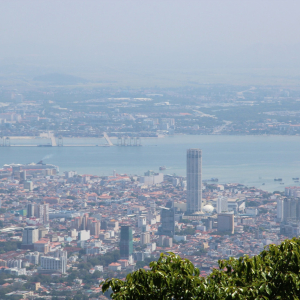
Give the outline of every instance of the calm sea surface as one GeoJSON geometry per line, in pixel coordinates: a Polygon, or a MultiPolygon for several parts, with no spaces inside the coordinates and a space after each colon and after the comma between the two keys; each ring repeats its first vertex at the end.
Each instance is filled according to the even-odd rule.
{"type": "MultiPolygon", "coordinates": [[[[164,138],[148,138],[142,139],[142,147],[0,147],[0,167],[6,163],[24,163],[37,162],[42,159],[47,163],[59,166],[61,172],[68,170],[75,170],[80,174],[111,175],[114,169],[119,173],[136,174],[141,175],[148,170],[158,171],[159,166],[166,166],[164,173],[169,174],[186,175],[186,149],[191,148],[202,148],[202,166],[203,179],[215,177],[222,183],[238,182],[250,186],[255,186],[269,191],[284,190],[284,186],[300,184],[293,182],[292,178],[300,176],[300,137],[294,136],[195,136],[181,135],[164,138]],[[274,178],[283,178],[284,185],[274,182],[274,178]]],[[[64,139],[64,145],[77,144],[105,144],[104,140],[87,138],[78,139],[64,139]]],[[[48,140],[12,140],[10,144],[48,144],[48,140]]],[[[115,144],[117,140],[112,140],[115,144]]]]}

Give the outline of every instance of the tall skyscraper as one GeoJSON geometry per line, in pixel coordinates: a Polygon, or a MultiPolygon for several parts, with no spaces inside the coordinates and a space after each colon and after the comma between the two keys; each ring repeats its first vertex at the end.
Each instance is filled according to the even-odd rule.
{"type": "Polygon", "coordinates": [[[202,210],[202,151],[199,149],[188,149],[187,152],[187,212],[192,213],[202,210]]]}
{"type": "Polygon", "coordinates": [[[120,241],[120,257],[128,259],[132,254],[133,252],[133,239],[132,230],[130,226],[121,226],[120,241]]]}

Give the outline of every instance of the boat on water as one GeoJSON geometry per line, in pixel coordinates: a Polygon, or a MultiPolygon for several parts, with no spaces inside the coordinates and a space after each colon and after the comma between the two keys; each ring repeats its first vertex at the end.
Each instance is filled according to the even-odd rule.
{"type": "Polygon", "coordinates": [[[218,178],[212,178],[210,179],[204,179],[203,182],[218,182],[218,178]]]}
{"type": "Polygon", "coordinates": [[[296,183],[297,183],[300,181],[298,180],[293,181],[296,183]]]}
{"type": "Polygon", "coordinates": [[[265,185],[265,183],[262,183],[262,185],[265,185]]]}
{"type": "Polygon", "coordinates": [[[285,184],[281,182],[280,184],[282,185],[285,184]]]}
{"type": "Polygon", "coordinates": [[[299,178],[292,178],[292,180],[297,181],[298,180],[299,182],[299,178]]]}
{"type": "Polygon", "coordinates": [[[166,167],[165,166],[161,166],[160,168],[159,166],[159,170],[166,170],[166,167]]]}
{"type": "Polygon", "coordinates": [[[282,178],[275,178],[274,181],[282,181],[282,178]]]}
{"type": "Polygon", "coordinates": [[[218,178],[211,178],[210,181],[214,182],[218,182],[218,178]]]}

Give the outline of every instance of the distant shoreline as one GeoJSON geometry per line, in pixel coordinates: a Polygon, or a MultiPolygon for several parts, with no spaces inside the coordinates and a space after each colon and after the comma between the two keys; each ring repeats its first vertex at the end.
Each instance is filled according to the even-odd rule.
{"type": "MultiPolygon", "coordinates": [[[[187,136],[240,136],[244,137],[248,136],[255,137],[263,136],[282,137],[300,137],[300,134],[291,135],[283,134],[191,134],[181,133],[178,133],[170,135],[165,135],[161,134],[161,135],[155,137],[151,136],[147,137],[148,136],[135,136],[133,137],[138,137],[142,139],[153,139],[170,137],[187,136]]],[[[36,139],[49,139],[50,141],[50,138],[35,136],[3,136],[4,139],[8,137],[10,139],[14,140],[21,139],[25,140],[36,139]]],[[[75,136],[71,137],[61,137],[64,139],[104,139],[104,137],[95,137],[83,136],[81,137],[75,136]]],[[[110,136],[108,135],[110,139],[111,139],[115,140],[119,138],[115,136],[110,136]]],[[[122,136],[126,136],[127,138],[131,138],[131,136],[127,135],[122,136]]]]}

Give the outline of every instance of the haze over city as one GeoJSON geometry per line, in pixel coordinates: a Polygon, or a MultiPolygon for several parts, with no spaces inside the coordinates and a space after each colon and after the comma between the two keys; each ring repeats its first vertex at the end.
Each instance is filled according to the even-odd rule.
{"type": "Polygon", "coordinates": [[[69,73],[92,79],[105,81],[105,73],[108,78],[121,84],[128,83],[133,86],[144,84],[153,85],[175,85],[166,78],[176,79],[176,85],[185,85],[190,80],[195,80],[199,83],[230,83],[225,79],[232,76],[239,82],[257,83],[256,75],[264,82],[275,83],[275,78],[299,76],[299,37],[298,11],[300,5],[298,1],[191,1],[187,4],[183,1],[89,1],[29,1],[1,1],[0,6],[4,13],[1,19],[1,29],[0,36],[2,43],[0,52],[1,56],[2,74],[6,70],[11,74],[19,71],[28,78],[47,72],[58,72],[69,73]],[[267,81],[272,77],[274,81],[267,81]]]}
{"type": "MultiPolygon", "coordinates": [[[[187,266],[185,259],[189,259],[194,285],[185,289],[185,272],[167,274],[177,288],[146,284],[145,295],[160,299],[155,293],[170,289],[170,299],[181,299],[180,290],[195,294],[187,299],[202,299],[205,293],[197,287],[207,287],[208,299],[225,299],[228,288],[213,287],[216,273],[225,271],[218,261],[232,259],[230,265],[249,259],[300,236],[300,68],[299,1],[234,1],[230,0],[198,1],[164,1],[44,0],[0,1],[0,193],[0,299],[45,299],[62,300],[111,299],[119,296],[118,286],[123,285],[127,299],[136,299],[131,293],[141,291],[131,286],[137,280],[159,274],[149,263],[160,259],[159,267],[179,261],[187,266]],[[130,281],[126,276],[136,271],[143,276],[130,281]],[[178,285],[176,280],[182,276],[183,281],[178,285]],[[169,261],[162,253],[173,257],[169,261]]],[[[242,299],[252,299],[245,294],[267,284],[271,287],[257,296],[273,299],[280,294],[270,291],[273,285],[281,291],[292,293],[294,289],[281,282],[282,288],[270,278],[267,283],[248,280],[238,292],[242,299]]],[[[298,278],[297,268],[288,263],[294,278],[298,278]]],[[[273,272],[283,274],[274,267],[273,272]]],[[[165,279],[156,280],[160,285],[165,279]]]]}

